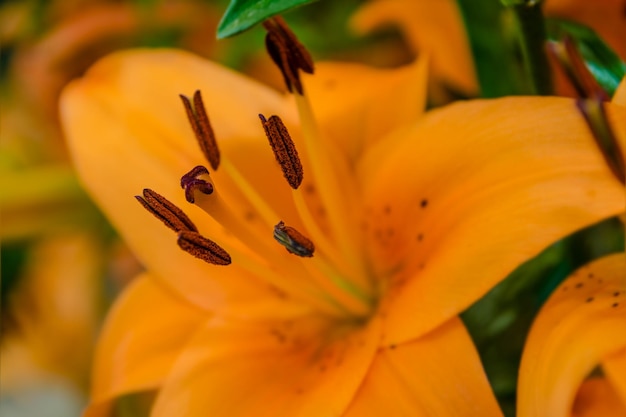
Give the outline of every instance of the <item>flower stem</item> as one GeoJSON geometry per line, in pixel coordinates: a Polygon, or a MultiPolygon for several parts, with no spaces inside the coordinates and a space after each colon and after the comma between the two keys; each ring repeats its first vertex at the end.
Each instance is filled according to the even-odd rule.
{"type": "Polygon", "coordinates": [[[550,69],[545,49],[546,31],[540,2],[536,1],[528,1],[521,4],[513,4],[511,8],[516,19],[519,32],[520,42],[523,57],[526,71],[530,81],[532,93],[539,95],[548,95],[552,94],[552,82],[550,69]]]}

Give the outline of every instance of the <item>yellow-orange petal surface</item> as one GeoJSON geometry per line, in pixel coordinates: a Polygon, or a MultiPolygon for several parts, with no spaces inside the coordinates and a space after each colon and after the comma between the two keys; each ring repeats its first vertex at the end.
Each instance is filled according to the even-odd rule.
{"type": "Polygon", "coordinates": [[[205,312],[178,298],[149,275],[145,274],[135,279],[120,297],[111,311],[101,333],[96,353],[92,378],[91,402],[84,415],[86,417],[108,416],[112,402],[115,398],[126,394],[158,388],[162,384],[179,354],[194,333],[209,317],[205,312]]]}
{"type": "Polygon", "coordinates": [[[163,417],[175,415],[181,417],[194,417],[200,415],[222,416],[297,417],[341,416],[365,375],[378,347],[381,329],[380,320],[374,319],[366,325],[339,325],[315,316],[285,317],[271,321],[240,322],[216,320],[204,327],[185,348],[158,396],[152,416],[163,417]]]}
{"type": "Polygon", "coordinates": [[[361,388],[357,394],[345,417],[375,417],[385,415],[397,417],[471,417],[475,416],[494,417],[502,415],[483,370],[479,358],[472,341],[460,319],[454,318],[435,330],[412,342],[393,346],[380,350],[361,388]]]}
{"type": "MultiPolygon", "coordinates": [[[[398,295],[390,300],[387,335],[389,343],[396,343],[416,337],[465,309],[516,268],[552,243],[583,227],[625,210],[626,202],[623,189],[610,173],[573,100],[557,98],[527,98],[520,97],[459,103],[429,113],[391,149],[366,158],[360,169],[360,178],[365,196],[366,228],[371,259],[377,263],[378,276],[391,276],[398,295]]],[[[626,115],[622,107],[609,107],[610,116],[623,130],[626,124],[626,115]]]]}

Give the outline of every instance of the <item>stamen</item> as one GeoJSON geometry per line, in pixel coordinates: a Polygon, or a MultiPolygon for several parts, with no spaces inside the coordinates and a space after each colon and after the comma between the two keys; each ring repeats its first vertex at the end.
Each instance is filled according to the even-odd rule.
{"type": "Polygon", "coordinates": [[[160,220],[169,228],[177,232],[189,231],[190,232],[197,232],[197,228],[185,213],[178,207],[161,195],[150,189],[143,189],[143,197],[139,196],[135,196],[135,197],[143,207],[160,220]]]}
{"type": "Polygon", "coordinates": [[[285,225],[283,221],[280,221],[274,228],[274,238],[291,253],[301,257],[312,257],[315,249],[313,242],[292,227],[285,225]]]}
{"type": "Polygon", "coordinates": [[[574,41],[570,36],[566,36],[559,42],[548,42],[548,50],[557,60],[561,66],[578,94],[582,98],[588,98],[599,97],[604,101],[609,101],[609,96],[596,80],[585,63],[574,41]]]}
{"type": "Polygon", "coordinates": [[[603,103],[599,97],[598,99],[577,100],[576,104],[584,117],[590,130],[608,165],[611,170],[622,184],[626,184],[626,169],[624,159],[624,155],[621,150],[617,139],[612,129],[605,110],[603,103]]]}
{"type": "Polygon", "coordinates": [[[284,175],[292,189],[297,189],[300,185],[303,179],[303,168],[298,153],[286,127],[278,116],[274,115],[267,120],[262,114],[259,114],[265,132],[275,156],[276,160],[280,165],[284,175]]]}
{"type": "Polygon", "coordinates": [[[188,202],[193,204],[195,201],[195,192],[199,191],[207,195],[212,194],[214,190],[213,185],[207,181],[196,177],[203,175],[208,175],[209,173],[205,167],[201,166],[197,166],[189,172],[181,177],[181,186],[185,191],[185,197],[188,202]]]}
{"type": "Polygon", "coordinates": [[[217,170],[220,163],[220,154],[212,127],[209,120],[202,98],[200,91],[198,90],[194,93],[193,100],[193,106],[188,96],[180,95],[190,123],[202,152],[207,160],[210,164],[213,170],[217,170]]]}
{"type": "Polygon", "coordinates": [[[299,70],[312,74],[314,70],[314,65],[311,56],[304,46],[300,43],[295,35],[288,27],[283,19],[279,16],[275,16],[274,18],[264,21],[263,25],[268,32],[266,36],[266,47],[270,56],[282,72],[286,85],[291,93],[294,87],[299,94],[303,94],[303,90],[299,75],[299,70]]]}
{"type": "Polygon", "coordinates": [[[177,242],[180,248],[194,256],[208,263],[216,265],[229,265],[231,262],[231,257],[226,251],[214,242],[200,235],[199,233],[190,231],[180,231],[177,242]]]}

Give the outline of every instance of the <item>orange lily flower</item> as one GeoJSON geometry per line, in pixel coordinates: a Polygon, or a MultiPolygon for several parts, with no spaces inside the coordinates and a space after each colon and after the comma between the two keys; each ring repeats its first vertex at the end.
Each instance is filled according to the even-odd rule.
{"type": "MultiPolygon", "coordinates": [[[[136,50],[109,55],[63,92],[62,119],[77,168],[90,192],[148,269],[119,299],[104,328],[95,362],[92,398],[86,417],[107,415],[116,396],[158,389],[151,416],[244,415],[269,416],[372,415],[501,416],[470,337],[457,315],[519,265],[568,233],[625,210],[624,192],[607,167],[573,101],[561,98],[510,98],[460,103],[423,115],[426,67],[422,61],[398,70],[375,70],[353,64],[320,64],[315,75],[303,79],[305,95],[284,96],[238,74],[184,52],[168,50],[136,50]],[[181,192],[179,178],[192,167],[205,163],[177,94],[201,89],[221,154],[218,167],[185,175],[186,193],[181,192]],[[184,207],[206,239],[198,237],[188,218],[170,206],[152,209],[163,218],[185,223],[178,228],[180,246],[218,266],[194,258],[177,247],[175,236],[131,198],[148,185],[179,207],[184,207]],[[281,116],[291,133],[299,158],[290,150],[288,161],[277,165],[257,119],[258,114],[281,116]],[[289,187],[279,168],[288,173],[289,187]],[[294,168],[300,159],[303,171],[294,168]]],[[[289,147],[286,130],[263,118],[263,128],[280,132],[280,139],[289,147]]],[[[624,109],[607,106],[611,121],[626,120],[624,109]]],[[[202,107],[196,101],[189,114],[198,118],[202,107]]],[[[162,200],[148,189],[144,201],[162,200]]]]}
{"type": "MultiPolygon", "coordinates": [[[[416,53],[426,53],[432,57],[433,74],[435,79],[466,94],[475,95],[478,90],[474,66],[467,37],[464,31],[463,19],[456,2],[451,0],[371,0],[355,14],[352,23],[358,33],[368,33],[384,25],[395,24],[402,30],[411,49],[416,53]]],[[[578,0],[545,0],[543,5],[544,13],[547,17],[562,18],[586,25],[593,29],[622,59],[626,61],[626,45],[624,31],[626,24],[623,0],[605,0],[597,2],[578,0]]]]}
{"type": "Polygon", "coordinates": [[[435,80],[466,94],[474,95],[478,92],[478,88],[473,61],[467,36],[464,31],[462,15],[455,1],[445,0],[373,0],[364,5],[353,17],[351,24],[356,32],[362,34],[371,32],[385,25],[392,24],[398,25],[405,35],[408,44],[414,54],[427,53],[432,59],[432,73],[435,80]]]}
{"type": "Polygon", "coordinates": [[[538,315],[528,338],[521,363],[518,390],[518,417],[600,416],[626,416],[626,254],[622,253],[604,257],[578,270],[558,287],[538,315]],[[599,364],[604,376],[595,376],[585,380],[599,364]]]}

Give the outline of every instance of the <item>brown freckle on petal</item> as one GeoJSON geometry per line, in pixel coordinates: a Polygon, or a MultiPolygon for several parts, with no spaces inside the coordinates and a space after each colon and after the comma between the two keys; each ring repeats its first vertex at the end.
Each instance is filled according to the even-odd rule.
{"type": "Polygon", "coordinates": [[[620,294],[620,292],[619,291],[615,291],[613,294],[614,297],[618,297],[620,294]]]}
{"type": "Polygon", "coordinates": [[[397,345],[393,344],[391,344],[390,346],[389,344],[389,348],[393,350],[397,348],[397,345]]]}
{"type": "Polygon", "coordinates": [[[297,189],[303,181],[303,168],[298,153],[287,129],[280,118],[274,115],[267,119],[261,114],[258,114],[276,160],[280,166],[286,180],[293,189],[297,189]]]}
{"type": "Polygon", "coordinates": [[[612,306],[614,308],[618,307],[619,305],[619,303],[615,302],[617,303],[613,303],[612,306]]]}
{"type": "Polygon", "coordinates": [[[579,283],[576,284],[575,287],[576,288],[578,289],[583,287],[584,285],[584,284],[579,282],[579,283]]]}
{"type": "Polygon", "coordinates": [[[420,234],[417,235],[417,241],[422,241],[424,237],[424,235],[420,233],[420,234]]]}
{"type": "Polygon", "coordinates": [[[592,297],[588,297],[586,300],[587,303],[589,303],[593,301],[595,299],[592,297]]]}
{"type": "Polygon", "coordinates": [[[391,206],[387,205],[385,206],[384,206],[383,210],[384,214],[390,214],[391,212],[391,206]]]}
{"type": "Polygon", "coordinates": [[[424,208],[428,205],[428,201],[427,199],[423,199],[420,203],[420,205],[423,209],[424,208]]]}
{"type": "Polygon", "coordinates": [[[589,273],[588,276],[589,279],[593,279],[594,278],[594,274],[593,273],[589,273]]]}

